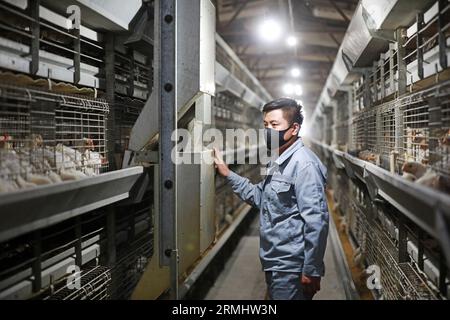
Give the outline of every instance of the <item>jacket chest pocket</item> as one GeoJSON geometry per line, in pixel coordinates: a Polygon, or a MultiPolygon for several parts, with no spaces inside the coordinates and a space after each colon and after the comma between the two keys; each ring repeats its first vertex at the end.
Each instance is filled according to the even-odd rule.
{"type": "Polygon", "coordinates": [[[294,189],[294,185],[293,187],[292,180],[288,177],[277,175],[273,175],[270,185],[270,199],[271,204],[274,209],[285,210],[292,207],[295,202],[294,189]]]}
{"type": "Polygon", "coordinates": [[[287,192],[290,190],[291,186],[291,184],[287,182],[283,181],[276,180],[272,180],[271,185],[272,190],[276,193],[278,194],[282,193],[287,192]]]}

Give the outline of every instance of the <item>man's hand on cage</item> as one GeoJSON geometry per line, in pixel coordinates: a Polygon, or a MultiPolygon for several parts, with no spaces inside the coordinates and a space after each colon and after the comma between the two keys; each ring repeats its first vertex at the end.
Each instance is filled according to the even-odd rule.
{"type": "Polygon", "coordinates": [[[218,170],[219,174],[225,177],[229,175],[230,171],[228,167],[225,163],[222,156],[221,152],[216,148],[214,148],[214,156],[215,168],[218,170]]]}

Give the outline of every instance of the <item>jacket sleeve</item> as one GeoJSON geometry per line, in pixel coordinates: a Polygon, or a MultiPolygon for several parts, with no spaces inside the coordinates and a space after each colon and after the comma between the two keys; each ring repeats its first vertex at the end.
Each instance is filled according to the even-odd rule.
{"type": "Polygon", "coordinates": [[[325,186],[326,182],[316,164],[312,162],[308,162],[297,174],[295,183],[295,187],[298,209],[304,221],[305,256],[303,273],[308,276],[323,276],[325,271],[323,261],[327,242],[329,217],[325,192],[325,186]]]}
{"type": "Polygon", "coordinates": [[[237,174],[232,171],[231,170],[228,176],[227,175],[227,180],[231,185],[233,192],[237,194],[242,200],[254,207],[259,209],[261,205],[261,201],[262,191],[264,181],[262,181],[256,185],[251,183],[248,179],[241,176],[237,174]]]}

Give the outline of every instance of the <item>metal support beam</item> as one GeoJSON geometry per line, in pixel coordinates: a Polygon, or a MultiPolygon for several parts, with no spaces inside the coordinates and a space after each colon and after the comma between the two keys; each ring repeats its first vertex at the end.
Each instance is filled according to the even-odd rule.
{"type": "Polygon", "coordinates": [[[337,46],[338,49],[340,47],[340,43],[337,39],[334,34],[330,32],[331,33],[328,33],[331,38],[335,43],[337,46]]]}
{"type": "Polygon", "coordinates": [[[80,269],[82,265],[82,230],[81,223],[82,225],[81,217],[77,216],[75,220],[75,236],[76,240],[75,241],[75,263],[80,269]]]}
{"type": "Polygon", "coordinates": [[[395,63],[394,59],[395,45],[394,43],[389,43],[389,88],[391,93],[395,91],[395,74],[394,67],[395,63]]]}
{"type": "Polygon", "coordinates": [[[177,245],[176,186],[176,168],[174,163],[171,158],[172,151],[175,145],[171,138],[172,134],[176,129],[177,122],[176,75],[176,0],[164,0],[162,1],[157,1],[159,9],[154,11],[159,13],[159,32],[160,44],[159,46],[161,54],[159,55],[160,61],[159,86],[160,90],[160,113],[160,181],[162,188],[160,195],[161,221],[161,249],[163,252],[162,261],[163,265],[170,265],[171,292],[170,293],[172,299],[178,299],[178,250],[177,245]]]}
{"type": "Polygon", "coordinates": [[[446,52],[446,34],[445,36],[446,31],[442,29],[444,29],[447,23],[446,19],[442,13],[444,9],[448,4],[448,0],[439,0],[438,7],[438,28],[439,50],[439,57],[440,65],[442,69],[446,69],[448,64],[446,52]]]}
{"type": "Polygon", "coordinates": [[[127,94],[131,97],[133,97],[134,91],[134,74],[135,64],[134,55],[134,51],[131,47],[127,50],[127,54],[130,60],[130,72],[128,76],[127,82],[128,82],[127,90],[127,94]]]}
{"type": "Polygon", "coordinates": [[[398,222],[398,228],[399,232],[398,237],[398,257],[399,263],[408,262],[409,262],[409,260],[407,248],[407,232],[405,224],[405,220],[403,216],[400,216],[398,222]]]}
{"type": "Polygon", "coordinates": [[[341,8],[332,0],[329,0],[329,2],[336,10],[342,17],[344,20],[345,21],[348,23],[350,22],[350,20],[345,14],[341,8]]]}
{"type": "Polygon", "coordinates": [[[385,68],[384,66],[385,62],[385,58],[384,54],[381,54],[380,56],[380,60],[378,61],[378,65],[380,69],[380,91],[381,99],[384,99],[386,95],[385,84],[385,68]]]}
{"type": "Polygon", "coordinates": [[[434,139],[429,139],[429,147],[428,145],[429,150],[430,164],[434,164],[442,159],[438,152],[439,145],[439,141],[436,139],[442,134],[441,131],[444,126],[444,124],[442,120],[444,116],[439,98],[434,97],[429,99],[429,131],[430,137],[434,137],[434,139]]]}
{"type": "Polygon", "coordinates": [[[447,296],[447,288],[448,284],[446,280],[448,273],[448,269],[446,261],[446,259],[443,253],[441,253],[439,257],[439,288],[441,293],[445,296],[447,296]]]}
{"type": "Polygon", "coordinates": [[[107,140],[108,150],[110,151],[108,154],[108,160],[110,169],[115,170],[121,164],[116,164],[114,155],[115,145],[115,77],[115,72],[114,67],[115,63],[114,40],[114,34],[109,32],[105,34],[105,54],[104,58],[105,62],[105,75],[106,97],[107,102],[110,104],[110,110],[107,121],[108,125],[107,140]]]}
{"type": "Polygon", "coordinates": [[[243,0],[245,1],[240,2],[239,6],[236,10],[232,17],[221,27],[222,30],[228,28],[236,19],[240,14],[246,7],[248,3],[248,0],[243,0]]]}
{"type": "Polygon", "coordinates": [[[33,247],[33,253],[34,259],[32,265],[32,272],[34,277],[33,284],[33,292],[36,292],[35,293],[40,291],[42,286],[42,264],[41,266],[42,258],[42,249],[41,232],[42,231],[38,230],[34,232],[33,247]]]}
{"type": "Polygon", "coordinates": [[[31,56],[30,67],[30,74],[37,74],[39,67],[39,55],[40,31],[39,14],[40,0],[34,0],[30,1],[28,7],[29,13],[32,19],[31,28],[31,35],[32,35],[30,51],[31,56]]]}
{"type": "Polygon", "coordinates": [[[396,39],[398,47],[397,54],[398,76],[398,92],[400,96],[406,93],[407,75],[407,71],[406,64],[404,60],[405,54],[405,49],[403,46],[406,40],[406,28],[398,28],[396,31],[396,39]]]}
{"type": "Polygon", "coordinates": [[[417,53],[418,73],[419,79],[423,79],[424,75],[423,64],[423,33],[421,32],[423,28],[424,22],[424,16],[422,12],[418,12],[416,16],[417,24],[417,34],[416,41],[417,53]]]}
{"type": "Polygon", "coordinates": [[[74,67],[73,65],[74,71],[74,75],[73,80],[75,84],[78,84],[80,80],[81,70],[80,71],[81,57],[81,47],[80,30],[76,28],[75,28],[70,32],[76,37],[73,41],[74,49],[74,67]]]}
{"type": "Polygon", "coordinates": [[[418,263],[418,268],[423,271],[424,269],[424,233],[422,230],[418,229],[418,260],[417,265],[418,263]]]}
{"type": "Polygon", "coordinates": [[[107,210],[107,215],[106,217],[107,221],[106,228],[107,238],[107,263],[109,266],[113,266],[115,264],[116,260],[116,243],[115,239],[116,233],[115,210],[113,206],[109,206],[107,210]]]}

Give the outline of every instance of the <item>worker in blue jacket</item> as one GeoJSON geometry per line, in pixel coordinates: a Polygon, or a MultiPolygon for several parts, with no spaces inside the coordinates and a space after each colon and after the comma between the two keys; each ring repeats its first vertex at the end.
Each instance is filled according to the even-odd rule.
{"type": "Polygon", "coordinates": [[[325,192],[327,170],[315,154],[305,146],[299,133],[303,121],[302,108],[294,99],[281,98],[265,104],[263,112],[267,146],[270,150],[274,140],[279,157],[267,166],[268,174],[263,181],[255,185],[246,178],[231,171],[225,163],[219,150],[215,148],[215,163],[219,173],[229,181],[234,192],[244,201],[260,210],[260,258],[265,275],[270,300],[310,300],[320,288],[320,281],[324,274],[324,255],[327,242],[329,216],[325,192]]]}

